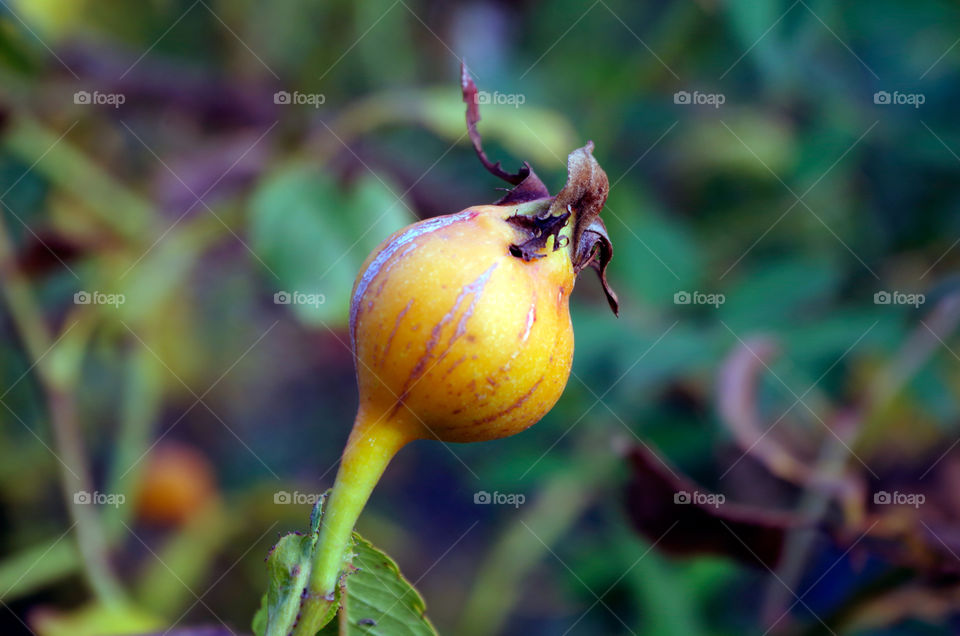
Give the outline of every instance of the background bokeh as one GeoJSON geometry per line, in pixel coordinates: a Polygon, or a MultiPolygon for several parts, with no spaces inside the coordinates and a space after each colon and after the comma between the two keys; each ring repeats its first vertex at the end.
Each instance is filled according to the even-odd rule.
{"type": "Polygon", "coordinates": [[[609,278],[621,297],[621,318],[611,316],[593,275],[582,277],[571,302],[577,343],[572,380],[557,407],[535,427],[511,439],[472,445],[413,444],[395,459],[359,523],[359,531],[392,556],[427,600],[429,614],[442,634],[953,634],[960,630],[960,499],[957,495],[960,367],[955,271],[960,258],[960,128],[957,123],[960,6],[944,1],[717,0],[629,2],[219,1],[0,0],[0,334],[0,633],[75,634],[207,625],[246,632],[266,582],[263,559],[279,533],[306,528],[310,497],[329,487],[357,402],[346,321],[351,284],[365,256],[388,234],[411,221],[499,199],[501,184],[483,170],[467,141],[459,85],[461,57],[492,102],[480,107],[486,150],[511,170],[527,159],[554,193],[564,183],[566,153],[591,139],[613,185],[604,217],[616,250],[609,278]],[[524,495],[522,506],[474,504],[479,491],[524,495]],[[673,503],[675,494],[723,494],[721,505],[673,503]],[[310,302],[276,302],[285,291],[310,302]]]}

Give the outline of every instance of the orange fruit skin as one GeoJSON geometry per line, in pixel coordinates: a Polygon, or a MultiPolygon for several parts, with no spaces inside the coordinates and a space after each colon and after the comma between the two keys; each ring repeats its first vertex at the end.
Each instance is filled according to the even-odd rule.
{"type": "Polygon", "coordinates": [[[574,342],[568,304],[575,277],[567,246],[553,250],[553,238],[548,239],[544,257],[527,262],[511,254],[510,246],[527,238],[505,218],[517,213],[517,206],[486,205],[416,223],[390,236],[368,257],[355,284],[350,316],[361,404],[358,424],[388,423],[407,439],[433,438],[451,442],[485,441],[512,435],[538,422],[559,399],[570,373],[574,342]]]}

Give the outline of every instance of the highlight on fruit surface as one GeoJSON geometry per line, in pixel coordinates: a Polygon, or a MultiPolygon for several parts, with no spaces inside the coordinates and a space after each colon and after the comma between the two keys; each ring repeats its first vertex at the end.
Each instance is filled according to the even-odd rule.
{"type": "MultiPolygon", "coordinates": [[[[358,413],[323,514],[317,552],[311,568],[306,597],[333,600],[338,580],[350,556],[346,552],[352,529],[375,484],[396,452],[414,439],[436,439],[446,442],[486,441],[519,433],[541,419],[559,399],[570,374],[574,341],[568,303],[577,274],[588,266],[598,271],[609,306],[617,313],[617,297],[607,284],[605,271],[613,250],[599,214],[608,196],[608,178],[592,155],[592,141],[569,154],[567,185],[553,198],[527,163],[514,175],[487,160],[476,125],[479,120],[476,86],[463,66],[462,91],[467,107],[467,128],[476,153],[487,170],[515,186],[498,202],[418,222],[390,236],[367,258],[356,281],[349,315],[360,398],[358,413]]],[[[305,607],[298,626],[307,634],[320,614],[305,607]]]]}

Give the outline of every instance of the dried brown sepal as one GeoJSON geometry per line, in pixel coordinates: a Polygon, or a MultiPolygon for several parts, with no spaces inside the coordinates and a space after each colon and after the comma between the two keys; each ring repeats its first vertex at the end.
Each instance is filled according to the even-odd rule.
{"type": "Polygon", "coordinates": [[[561,210],[573,210],[575,221],[573,233],[573,266],[577,274],[588,265],[598,272],[608,303],[615,314],[619,315],[619,305],[617,296],[606,279],[606,269],[613,256],[613,247],[605,227],[599,215],[605,204],[609,191],[609,179],[592,154],[594,146],[592,140],[583,147],[573,151],[568,157],[568,181],[550,206],[551,213],[556,214],[561,210]]]}
{"type": "Polygon", "coordinates": [[[463,101],[467,105],[466,112],[466,120],[468,133],[475,151],[482,164],[493,175],[515,186],[507,195],[495,203],[499,205],[520,203],[550,197],[549,191],[526,161],[516,174],[505,171],[499,162],[494,163],[489,160],[482,148],[482,139],[477,127],[480,117],[477,95],[478,91],[474,82],[470,76],[466,64],[461,63],[461,85],[463,101]]]}
{"type": "Polygon", "coordinates": [[[519,257],[528,262],[545,256],[544,251],[549,237],[554,236],[553,250],[559,249],[561,242],[560,232],[566,225],[572,213],[568,211],[558,215],[541,217],[518,214],[508,217],[506,221],[526,231],[532,237],[522,243],[511,245],[510,250],[513,255],[519,257]]]}
{"type": "Polygon", "coordinates": [[[594,219],[598,218],[607,198],[609,190],[609,182],[606,174],[592,155],[594,146],[592,140],[584,146],[570,153],[567,163],[568,173],[567,181],[563,189],[559,192],[551,206],[551,213],[556,214],[563,210],[574,210],[576,225],[572,236],[577,246],[582,235],[594,219]]]}
{"type": "Polygon", "coordinates": [[[574,269],[577,274],[584,268],[588,266],[597,271],[608,303],[615,315],[619,316],[619,303],[618,298],[608,281],[606,275],[606,270],[613,254],[613,248],[603,221],[598,216],[592,220],[588,226],[582,229],[579,240],[575,245],[574,264],[574,269]]]}
{"type": "MultiPolygon", "coordinates": [[[[574,217],[572,263],[577,274],[588,266],[597,271],[608,303],[615,315],[619,315],[619,302],[606,277],[606,269],[613,255],[613,247],[599,214],[604,206],[609,192],[609,182],[606,174],[592,155],[593,141],[574,151],[568,157],[568,181],[551,204],[548,212],[535,218],[517,214],[507,220],[529,233],[530,239],[511,246],[511,253],[527,261],[542,257],[548,236],[555,236],[554,250],[562,246],[559,233],[570,217],[574,217]]],[[[482,148],[482,140],[476,125],[480,120],[476,85],[470,76],[466,64],[461,63],[461,85],[463,102],[467,105],[466,120],[468,133],[478,158],[489,172],[515,186],[506,196],[495,202],[496,205],[517,204],[550,198],[549,191],[526,161],[516,174],[506,172],[499,162],[494,163],[489,160],[482,148]]]]}

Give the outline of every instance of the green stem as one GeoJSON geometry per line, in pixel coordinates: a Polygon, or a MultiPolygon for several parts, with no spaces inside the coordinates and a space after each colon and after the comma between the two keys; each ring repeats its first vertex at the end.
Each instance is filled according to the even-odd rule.
{"type": "MultiPolygon", "coordinates": [[[[598,484],[608,479],[611,471],[594,463],[592,472],[572,469],[552,479],[538,496],[531,509],[507,529],[497,541],[495,547],[483,560],[479,572],[475,578],[457,630],[462,636],[475,636],[500,633],[515,603],[522,596],[520,592],[527,579],[529,571],[537,565],[550,548],[581,516],[594,499],[598,484]]],[[[611,467],[617,465],[606,457],[606,464],[611,467]]]]}
{"type": "Polygon", "coordinates": [[[355,524],[373,489],[397,451],[416,437],[413,428],[401,418],[375,418],[361,408],[347,443],[334,485],[324,509],[318,542],[311,565],[311,572],[298,623],[293,636],[313,636],[322,626],[321,622],[328,613],[340,574],[349,558],[347,549],[355,524]]]}
{"type": "Polygon", "coordinates": [[[52,184],[75,197],[113,231],[128,239],[134,245],[139,245],[150,232],[156,214],[149,202],[123,185],[70,143],[23,112],[15,111],[9,128],[2,137],[2,147],[28,164],[33,164],[33,170],[47,178],[52,184]]]}
{"type": "Polygon", "coordinates": [[[80,492],[92,492],[92,484],[80,434],[75,402],[71,393],[58,389],[50,389],[47,395],[55,437],[57,451],[64,464],[62,475],[62,491],[76,526],[79,549],[84,562],[88,580],[95,594],[102,602],[110,604],[123,598],[122,586],[113,574],[108,558],[105,536],[96,506],[74,501],[76,494],[80,492]]]}
{"type": "Polygon", "coordinates": [[[877,374],[876,379],[867,390],[862,409],[863,425],[854,441],[858,445],[868,437],[880,434],[879,427],[884,424],[883,412],[900,394],[907,385],[935,354],[941,351],[942,343],[957,327],[960,322],[960,294],[952,293],[941,300],[926,317],[922,324],[915,327],[901,345],[897,353],[881,372],[877,374]]]}
{"type": "Polygon", "coordinates": [[[63,535],[53,539],[49,539],[5,557],[0,564],[0,590],[3,602],[9,604],[51,583],[62,579],[76,571],[81,563],[76,546],[63,535]]]}
{"type": "Polygon", "coordinates": [[[78,328],[66,327],[74,333],[65,333],[54,343],[45,319],[30,290],[26,279],[16,266],[13,246],[4,220],[0,214],[0,284],[11,315],[45,392],[54,435],[57,457],[61,466],[61,487],[77,532],[78,545],[90,586],[103,603],[112,603],[122,598],[122,588],[110,567],[101,524],[95,506],[74,503],[75,494],[82,491],[92,492],[92,484],[80,434],[74,392],[80,357],[87,330],[85,325],[78,328]]]}
{"type": "MultiPolygon", "coordinates": [[[[827,513],[835,494],[829,490],[809,487],[803,494],[798,507],[798,516],[809,524],[791,530],[785,538],[783,553],[775,578],[780,584],[768,584],[762,608],[763,620],[771,629],[783,618],[792,599],[790,590],[795,589],[809,564],[809,554],[820,534],[815,526],[827,513]]],[[[819,450],[814,472],[828,482],[837,483],[842,479],[849,459],[849,445],[860,421],[851,418],[843,427],[837,426],[839,439],[830,438],[825,441],[819,450]]]]}

